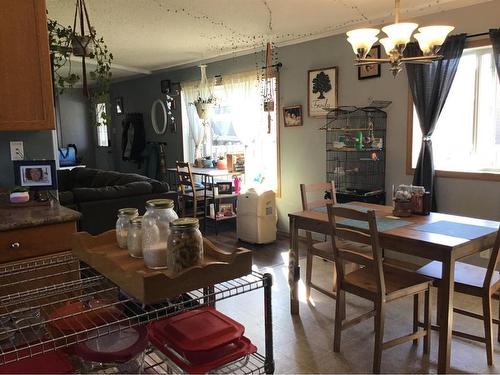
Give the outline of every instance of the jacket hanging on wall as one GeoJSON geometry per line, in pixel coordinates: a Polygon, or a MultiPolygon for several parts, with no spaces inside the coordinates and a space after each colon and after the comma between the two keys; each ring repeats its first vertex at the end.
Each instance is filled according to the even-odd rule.
{"type": "Polygon", "coordinates": [[[122,160],[137,163],[139,168],[140,168],[143,161],[143,152],[146,146],[144,125],[142,113],[128,113],[122,123],[122,160]]]}

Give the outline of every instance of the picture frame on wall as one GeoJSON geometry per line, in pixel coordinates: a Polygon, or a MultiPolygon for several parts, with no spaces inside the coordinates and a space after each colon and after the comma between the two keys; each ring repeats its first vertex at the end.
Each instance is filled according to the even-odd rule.
{"type": "Polygon", "coordinates": [[[301,126],[303,125],[302,110],[302,105],[292,105],[294,106],[289,106],[283,107],[283,111],[284,127],[294,127],[301,126]]]}
{"type": "Polygon", "coordinates": [[[325,117],[329,110],[335,108],[338,104],[337,98],[338,92],[338,67],[330,67],[328,68],[309,70],[308,73],[308,117],[325,117]]]}
{"type": "Polygon", "coordinates": [[[118,115],[122,115],[124,112],[123,103],[123,99],[122,97],[119,97],[115,98],[115,106],[114,104],[115,110],[115,114],[118,115]]]}
{"type": "MultiPolygon", "coordinates": [[[[358,66],[358,80],[360,80],[381,77],[381,64],[375,63],[373,64],[358,66]]],[[[381,53],[381,49],[380,45],[374,45],[370,50],[366,58],[380,58],[381,53]]]]}

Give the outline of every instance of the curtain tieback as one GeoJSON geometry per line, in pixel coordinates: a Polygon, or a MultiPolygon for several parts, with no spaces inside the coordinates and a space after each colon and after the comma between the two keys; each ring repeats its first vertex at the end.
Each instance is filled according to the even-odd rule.
{"type": "Polygon", "coordinates": [[[427,143],[431,141],[431,137],[429,136],[424,136],[426,137],[422,137],[422,142],[423,142],[427,143]]]}

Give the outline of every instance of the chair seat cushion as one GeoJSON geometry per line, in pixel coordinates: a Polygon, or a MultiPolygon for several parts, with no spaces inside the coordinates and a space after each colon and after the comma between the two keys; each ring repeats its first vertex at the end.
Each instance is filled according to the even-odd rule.
{"type": "MultiPolygon", "coordinates": [[[[432,280],[416,273],[407,271],[384,264],[383,266],[386,291],[387,296],[396,292],[419,285],[420,285],[424,291],[432,280]]],[[[377,285],[375,271],[370,267],[365,267],[353,272],[346,274],[344,280],[344,284],[353,286],[359,289],[365,290],[375,295],[377,294],[377,285]]]]}
{"type": "MultiPolygon", "coordinates": [[[[457,290],[458,292],[461,286],[470,286],[478,288],[482,288],[487,270],[486,268],[476,266],[460,262],[455,262],[455,281],[457,290]]],[[[433,261],[416,271],[422,275],[429,277],[439,282],[442,277],[442,263],[438,261],[433,261]]],[[[494,272],[492,278],[492,286],[500,281],[500,276],[499,272],[494,272]]]]}
{"type": "MultiPolygon", "coordinates": [[[[371,247],[367,245],[357,243],[350,241],[339,239],[337,239],[337,245],[339,249],[345,250],[361,254],[372,258],[371,247]]],[[[333,261],[333,249],[331,241],[327,241],[323,242],[313,243],[314,253],[317,255],[329,260],[333,261]]]]}

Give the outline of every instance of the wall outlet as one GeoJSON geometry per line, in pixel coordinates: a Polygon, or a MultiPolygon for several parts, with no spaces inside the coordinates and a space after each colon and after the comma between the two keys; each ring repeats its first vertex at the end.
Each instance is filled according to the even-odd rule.
{"type": "Polygon", "coordinates": [[[24,151],[23,142],[21,141],[11,141],[10,144],[10,148],[11,160],[23,160],[24,158],[24,151]]]}

